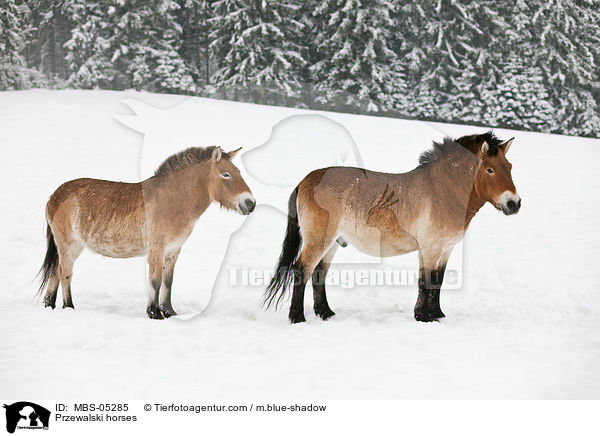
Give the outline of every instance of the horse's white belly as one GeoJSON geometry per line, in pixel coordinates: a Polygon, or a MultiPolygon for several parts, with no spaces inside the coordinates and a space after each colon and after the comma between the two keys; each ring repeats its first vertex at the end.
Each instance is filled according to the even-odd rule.
{"type": "Polygon", "coordinates": [[[396,235],[387,234],[374,227],[370,227],[365,224],[356,224],[352,225],[346,224],[342,224],[340,228],[340,233],[343,239],[360,251],[371,256],[382,257],[386,257],[397,256],[418,250],[418,245],[415,239],[407,233],[395,234],[396,235]]]}
{"type": "Polygon", "coordinates": [[[106,231],[96,233],[92,235],[78,235],[81,242],[84,246],[97,253],[108,257],[117,258],[126,258],[144,256],[147,252],[141,232],[137,231],[124,231],[114,232],[106,231]]]}
{"type": "Polygon", "coordinates": [[[143,247],[131,247],[125,246],[121,247],[117,246],[94,246],[87,244],[88,248],[97,253],[108,257],[117,258],[126,258],[137,257],[146,255],[146,249],[143,247]]]}

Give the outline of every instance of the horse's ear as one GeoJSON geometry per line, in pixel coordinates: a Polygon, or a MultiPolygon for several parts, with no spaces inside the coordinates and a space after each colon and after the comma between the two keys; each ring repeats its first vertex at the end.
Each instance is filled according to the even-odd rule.
{"type": "Polygon", "coordinates": [[[222,157],[222,151],[220,147],[216,147],[213,151],[211,157],[212,160],[216,162],[220,161],[222,157]]]}
{"type": "Polygon", "coordinates": [[[485,141],[484,141],[481,147],[481,153],[482,155],[486,155],[488,153],[489,149],[489,144],[485,141]]]}
{"type": "Polygon", "coordinates": [[[227,153],[228,157],[231,159],[243,148],[241,147],[238,148],[238,149],[231,151],[227,153]]]}
{"type": "Polygon", "coordinates": [[[499,148],[503,150],[503,151],[505,155],[508,151],[512,143],[515,138],[513,137],[499,146],[499,148]]]}

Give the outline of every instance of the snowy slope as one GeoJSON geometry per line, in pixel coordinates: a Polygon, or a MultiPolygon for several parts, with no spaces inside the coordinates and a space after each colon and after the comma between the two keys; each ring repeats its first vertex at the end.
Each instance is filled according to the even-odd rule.
{"type": "MultiPolygon", "coordinates": [[[[337,316],[326,323],[312,315],[310,287],[306,299],[307,324],[289,326],[285,308],[275,313],[258,308],[263,286],[233,282],[232,270],[272,270],[284,236],[286,199],[301,173],[320,166],[355,161],[373,170],[400,172],[414,168],[419,153],[447,134],[454,136],[478,132],[481,128],[298,110],[176,96],[96,91],[30,91],[0,93],[0,169],[1,239],[0,276],[5,280],[0,299],[0,387],[5,398],[232,398],[597,398],[600,393],[600,274],[596,265],[600,257],[598,218],[600,140],[499,130],[500,138],[517,137],[509,155],[523,206],[518,216],[505,217],[486,205],[474,220],[461,250],[453,254],[450,265],[462,274],[461,288],[443,292],[442,305],[447,317],[439,323],[419,324],[412,317],[416,286],[329,286],[328,299],[337,316]],[[33,280],[45,252],[43,208],[49,195],[64,181],[82,176],[134,182],[148,176],[161,159],[186,146],[220,144],[227,150],[243,145],[246,153],[237,161],[261,205],[248,219],[213,208],[201,219],[179,258],[173,290],[174,305],[181,317],[156,322],[145,318],[146,291],[144,259],[112,260],[85,251],[76,264],[73,282],[74,310],[46,310],[32,299],[38,284],[33,280]]],[[[348,248],[338,252],[336,269],[399,267],[416,269],[415,254],[380,262],[348,248]]]]}

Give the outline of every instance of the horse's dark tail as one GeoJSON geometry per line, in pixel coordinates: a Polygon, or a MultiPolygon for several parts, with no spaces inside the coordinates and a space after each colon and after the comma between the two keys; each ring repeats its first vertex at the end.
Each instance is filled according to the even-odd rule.
{"type": "Polygon", "coordinates": [[[288,208],[288,223],[286,232],[282,247],[282,251],[280,255],[274,275],[266,289],[263,300],[263,305],[269,308],[274,302],[276,309],[288,289],[294,278],[295,263],[299,253],[302,240],[298,219],[297,207],[296,202],[298,194],[298,186],[289,197],[288,208]]]}
{"type": "Polygon", "coordinates": [[[41,284],[36,296],[37,297],[41,295],[53,274],[57,272],[59,261],[57,248],[52,231],[48,224],[46,233],[47,239],[47,249],[43,264],[38,274],[41,278],[41,284]]]}

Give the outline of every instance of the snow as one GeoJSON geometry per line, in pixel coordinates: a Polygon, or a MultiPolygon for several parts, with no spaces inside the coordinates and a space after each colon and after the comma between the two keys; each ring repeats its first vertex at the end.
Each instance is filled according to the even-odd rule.
{"type": "MultiPolygon", "coordinates": [[[[40,90],[0,93],[0,167],[1,241],[0,274],[5,281],[0,298],[0,327],[3,349],[0,355],[0,384],[4,398],[19,398],[172,399],[290,398],[295,399],[507,398],[597,398],[600,388],[600,316],[600,275],[597,265],[600,254],[598,218],[600,140],[495,129],[500,138],[516,137],[508,157],[514,165],[513,177],[524,203],[518,216],[504,217],[487,204],[473,221],[461,248],[451,256],[450,267],[462,273],[461,289],[442,291],[442,305],[447,317],[438,323],[417,323],[411,314],[416,297],[416,286],[328,286],[328,299],[337,316],[324,323],[312,314],[311,288],[306,288],[306,324],[288,325],[287,302],[279,312],[265,312],[258,306],[264,286],[234,284],[230,277],[235,268],[272,271],[284,235],[286,198],[302,173],[325,164],[354,161],[374,170],[401,172],[415,167],[419,153],[446,134],[457,137],[484,128],[272,107],[188,97],[129,92],[40,90]],[[202,217],[180,255],[173,287],[173,303],[180,316],[159,322],[145,318],[146,294],[145,259],[114,260],[85,251],[76,264],[73,281],[74,310],[46,309],[32,299],[38,286],[34,278],[44,256],[44,206],[49,195],[64,181],[82,176],[134,182],[148,176],[162,159],[189,145],[220,145],[226,150],[244,146],[237,162],[260,204],[255,213],[246,218],[213,208],[202,217]]],[[[393,266],[416,269],[415,254],[380,262],[349,247],[338,250],[336,270],[393,266]]]]}

